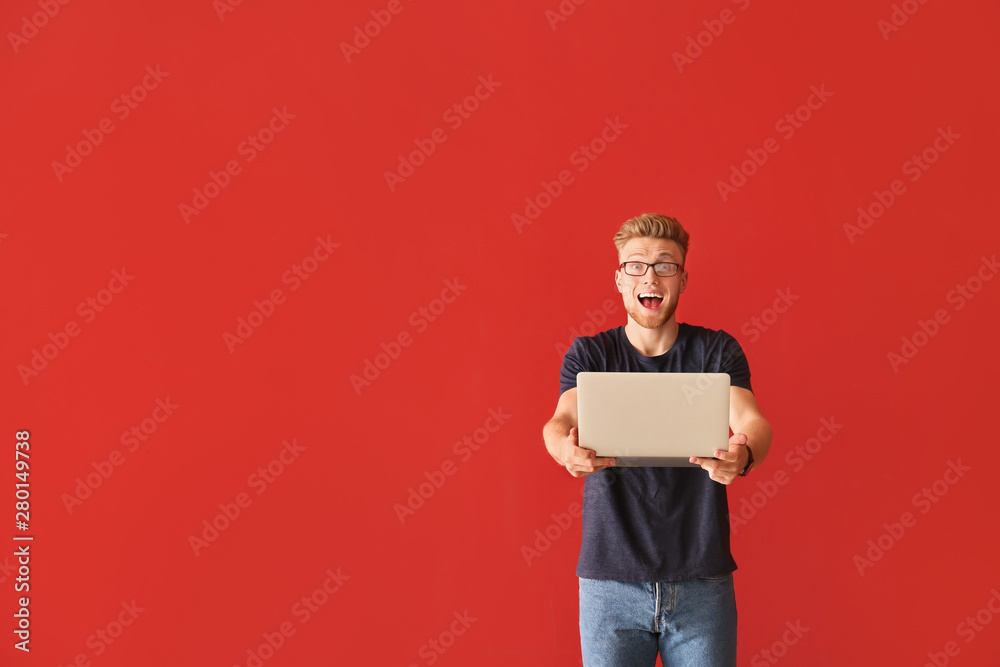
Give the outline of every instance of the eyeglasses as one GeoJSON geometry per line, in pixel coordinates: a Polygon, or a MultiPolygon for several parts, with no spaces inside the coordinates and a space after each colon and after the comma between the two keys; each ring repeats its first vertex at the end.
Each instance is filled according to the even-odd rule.
{"type": "Polygon", "coordinates": [[[671,277],[677,274],[679,270],[683,269],[683,265],[670,262],[662,262],[653,264],[635,261],[621,263],[619,268],[623,268],[626,274],[632,276],[641,276],[645,275],[649,267],[653,267],[656,275],[660,277],[671,277]]]}

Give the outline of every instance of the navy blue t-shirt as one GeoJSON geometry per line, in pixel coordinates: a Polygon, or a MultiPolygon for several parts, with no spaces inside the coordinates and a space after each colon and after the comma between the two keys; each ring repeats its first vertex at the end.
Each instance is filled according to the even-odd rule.
{"type": "MultiPolygon", "coordinates": [[[[582,518],[582,542],[576,575],[583,578],[652,582],[663,582],[725,575],[737,569],[730,550],[727,487],[710,479],[707,472],[699,467],[611,467],[586,476],[582,518]]],[[[731,385],[751,390],[749,365],[740,345],[730,334],[680,322],[676,341],[666,353],[652,358],[640,354],[627,339],[624,326],[575,339],[563,359],[560,394],[575,387],[578,372],[722,372],[731,375],[731,385]]]]}

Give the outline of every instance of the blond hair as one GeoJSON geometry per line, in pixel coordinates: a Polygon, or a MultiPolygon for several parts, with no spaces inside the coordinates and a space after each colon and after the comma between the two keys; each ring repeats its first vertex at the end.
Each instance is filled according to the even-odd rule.
{"type": "Polygon", "coordinates": [[[659,214],[645,213],[625,221],[614,237],[614,241],[619,254],[626,243],[633,238],[649,237],[673,241],[677,243],[683,253],[682,262],[686,260],[689,242],[689,234],[677,220],[671,217],[659,214]]]}

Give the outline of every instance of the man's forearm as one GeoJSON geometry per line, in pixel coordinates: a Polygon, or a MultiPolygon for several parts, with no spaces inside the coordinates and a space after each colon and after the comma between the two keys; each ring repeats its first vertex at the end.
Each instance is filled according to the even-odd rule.
{"type": "Polygon", "coordinates": [[[753,453],[754,463],[751,470],[759,466],[768,455],[771,443],[772,435],[772,430],[770,424],[764,418],[760,417],[747,422],[742,428],[740,432],[747,436],[747,443],[753,453]]]}
{"type": "Polygon", "coordinates": [[[543,439],[549,453],[558,464],[565,465],[560,457],[560,452],[561,444],[568,435],[573,425],[563,419],[557,417],[550,420],[543,428],[543,439]]]}

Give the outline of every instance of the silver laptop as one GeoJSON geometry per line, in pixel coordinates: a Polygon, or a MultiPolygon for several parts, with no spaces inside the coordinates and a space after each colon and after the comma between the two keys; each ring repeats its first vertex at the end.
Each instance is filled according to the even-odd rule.
{"type": "Polygon", "coordinates": [[[729,433],[730,377],[727,373],[580,372],[577,377],[578,429],[580,446],[594,451],[599,457],[616,457],[618,466],[692,467],[689,456],[713,458],[715,450],[728,450],[729,433]]]}

